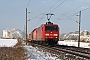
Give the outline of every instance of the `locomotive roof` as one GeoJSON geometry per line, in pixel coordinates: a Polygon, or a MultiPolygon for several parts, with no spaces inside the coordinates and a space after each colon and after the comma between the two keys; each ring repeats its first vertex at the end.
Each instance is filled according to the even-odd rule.
{"type": "Polygon", "coordinates": [[[50,25],[57,25],[58,27],[58,24],[43,24],[39,27],[37,28],[39,28],[43,26],[50,25]]]}
{"type": "Polygon", "coordinates": [[[57,24],[42,24],[45,25],[59,25],[57,24]]]}
{"type": "Polygon", "coordinates": [[[34,31],[38,28],[36,28],[32,31],[34,31]]]}

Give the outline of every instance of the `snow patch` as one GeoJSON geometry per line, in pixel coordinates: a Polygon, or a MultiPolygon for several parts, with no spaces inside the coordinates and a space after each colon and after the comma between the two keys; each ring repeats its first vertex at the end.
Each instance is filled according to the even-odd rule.
{"type": "Polygon", "coordinates": [[[54,56],[52,57],[50,53],[37,50],[39,49],[37,48],[35,48],[31,46],[25,46],[25,48],[27,51],[28,56],[28,60],[61,60],[59,59],[58,58],[54,56]]]}
{"type": "MultiPolygon", "coordinates": [[[[73,46],[78,47],[78,42],[72,42],[62,41],[58,41],[58,45],[62,45],[73,46]]],[[[90,48],[89,43],[90,45],[90,43],[80,42],[80,47],[86,48],[90,48]]]]}
{"type": "Polygon", "coordinates": [[[18,42],[17,39],[0,39],[0,47],[12,47],[18,42]]]}

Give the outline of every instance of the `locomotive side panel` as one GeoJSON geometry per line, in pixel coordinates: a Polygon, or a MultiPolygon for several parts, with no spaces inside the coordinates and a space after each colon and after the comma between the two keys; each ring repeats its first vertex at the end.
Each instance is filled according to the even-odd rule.
{"type": "Polygon", "coordinates": [[[32,41],[33,39],[33,35],[32,31],[29,35],[28,41],[32,41]]]}
{"type": "Polygon", "coordinates": [[[42,41],[45,41],[45,25],[44,25],[40,28],[42,28],[41,32],[42,36],[41,35],[42,41]]]}
{"type": "Polygon", "coordinates": [[[33,40],[36,40],[36,28],[33,32],[33,40]]]}
{"type": "Polygon", "coordinates": [[[38,28],[37,36],[38,36],[37,40],[41,40],[41,27],[38,28]]]}
{"type": "Polygon", "coordinates": [[[36,41],[38,37],[38,27],[36,30],[36,41]]]}
{"type": "Polygon", "coordinates": [[[42,41],[45,40],[45,36],[44,38],[45,32],[45,27],[46,26],[42,25],[38,28],[37,27],[36,34],[36,38],[38,41],[42,41]]]}

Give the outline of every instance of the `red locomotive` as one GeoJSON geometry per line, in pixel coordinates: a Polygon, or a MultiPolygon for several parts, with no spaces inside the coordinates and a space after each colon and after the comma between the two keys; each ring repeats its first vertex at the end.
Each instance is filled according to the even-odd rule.
{"type": "MultiPolygon", "coordinates": [[[[36,42],[42,42],[50,44],[57,44],[57,43],[59,39],[59,28],[57,24],[50,23],[52,22],[49,21],[50,19],[52,17],[50,16],[49,20],[48,18],[49,23],[48,21],[46,24],[43,24],[39,27],[34,29],[29,35],[29,41],[36,42]]],[[[47,14],[47,18],[48,16],[49,14],[47,14]]],[[[54,14],[51,14],[52,15],[54,14]]]]}
{"type": "Polygon", "coordinates": [[[54,24],[50,22],[49,22],[45,24],[43,24],[39,27],[35,29],[29,34],[29,38],[31,41],[44,42],[48,43],[49,44],[57,44],[57,43],[59,39],[59,28],[57,24],[54,24]]]}

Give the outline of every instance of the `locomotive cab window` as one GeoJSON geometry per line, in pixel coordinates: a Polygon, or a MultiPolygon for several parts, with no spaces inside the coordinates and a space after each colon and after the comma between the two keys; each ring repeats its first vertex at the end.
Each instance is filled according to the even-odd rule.
{"type": "Polygon", "coordinates": [[[45,31],[58,31],[58,27],[56,26],[45,26],[45,31]]]}

